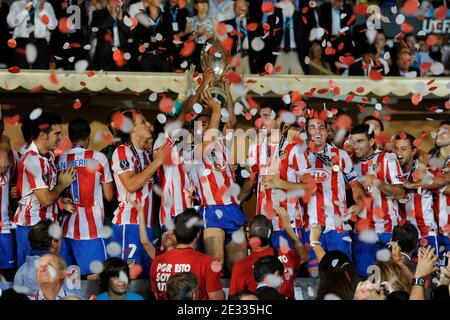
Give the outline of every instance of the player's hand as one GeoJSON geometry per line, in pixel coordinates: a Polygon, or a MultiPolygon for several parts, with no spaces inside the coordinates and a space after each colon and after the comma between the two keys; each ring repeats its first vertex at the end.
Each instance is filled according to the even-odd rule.
{"type": "Polygon", "coordinates": [[[75,175],[76,175],[74,167],[69,167],[59,175],[58,179],[58,183],[59,183],[65,188],[69,187],[73,182],[75,179],[75,175]]]}
{"type": "Polygon", "coordinates": [[[321,232],[321,226],[318,224],[312,224],[310,227],[310,242],[314,241],[318,241],[320,240],[321,232]]]}
{"type": "Polygon", "coordinates": [[[352,216],[359,216],[359,215],[363,210],[364,209],[361,205],[357,204],[356,204],[354,205],[353,205],[348,208],[344,209],[344,211],[343,220],[345,221],[349,220],[352,216]]]}
{"type": "Polygon", "coordinates": [[[162,147],[158,148],[158,149],[154,154],[154,160],[152,161],[156,162],[159,166],[163,164],[166,157],[170,157],[171,155],[172,146],[170,142],[166,142],[162,147]]]}
{"type": "Polygon", "coordinates": [[[2,176],[6,173],[9,168],[10,164],[8,154],[9,153],[5,151],[1,151],[0,154],[0,176],[2,176]]]}
{"type": "Polygon", "coordinates": [[[210,90],[205,90],[202,94],[201,96],[206,106],[214,112],[220,112],[221,106],[219,102],[212,96],[210,90]]]}
{"type": "Polygon", "coordinates": [[[437,269],[434,265],[438,258],[438,255],[435,255],[435,249],[430,246],[426,247],[428,248],[422,248],[424,247],[419,248],[418,255],[418,262],[416,268],[415,276],[416,278],[420,278],[425,277],[429,275],[436,269],[437,269]]]}
{"type": "Polygon", "coordinates": [[[283,189],[284,187],[284,180],[282,180],[279,176],[275,175],[267,175],[262,177],[262,182],[265,189],[283,189]]]}
{"type": "Polygon", "coordinates": [[[62,197],[61,200],[63,210],[68,212],[72,214],[76,214],[76,209],[74,203],[73,203],[71,198],[66,197],[62,197]]]}
{"type": "Polygon", "coordinates": [[[206,85],[211,85],[213,83],[214,79],[214,71],[211,67],[207,67],[203,72],[203,81],[205,84],[206,85]]]}

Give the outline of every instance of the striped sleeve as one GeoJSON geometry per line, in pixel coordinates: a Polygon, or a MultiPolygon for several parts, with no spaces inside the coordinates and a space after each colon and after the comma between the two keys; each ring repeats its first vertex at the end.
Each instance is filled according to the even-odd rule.
{"type": "Polygon", "coordinates": [[[392,185],[396,185],[401,184],[403,185],[403,174],[399,163],[395,155],[391,154],[387,154],[385,157],[385,181],[392,185]]]}
{"type": "Polygon", "coordinates": [[[95,157],[99,164],[98,166],[98,170],[101,175],[100,180],[101,183],[108,183],[113,181],[113,180],[107,157],[102,153],[96,151],[95,156],[95,157]]]}
{"type": "Polygon", "coordinates": [[[301,150],[300,146],[296,145],[291,151],[292,157],[292,159],[290,154],[289,157],[289,165],[293,167],[298,175],[303,175],[307,173],[310,173],[311,165],[308,159],[307,158],[307,154],[301,150]]]}
{"type": "Polygon", "coordinates": [[[112,169],[114,173],[119,175],[125,172],[132,171],[133,173],[135,169],[134,166],[134,157],[129,147],[125,145],[119,145],[121,146],[117,147],[113,154],[112,161],[112,169]]]}
{"type": "Polygon", "coordinates": [[[353,181],[358,179],[358,174],[354,168],[353,165],[352,161],[350,157],[346,151],[342,150],[340,150],[341,161],[341,165],[346,183],[349,183],[353,181]]]}
{"type": "Polygon", "coordinates": [[[44,180],[44,176],[45,164],[44,159],[38,156],[31,156],[27,158],[24,164],[24,168],[31,190],[49,188],[49,182],[44,180]]]}

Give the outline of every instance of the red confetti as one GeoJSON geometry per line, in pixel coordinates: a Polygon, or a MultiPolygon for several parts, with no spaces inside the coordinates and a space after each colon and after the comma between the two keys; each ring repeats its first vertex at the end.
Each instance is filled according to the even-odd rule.
{"type": "Polygon", "coordinates": [[[423,247],[427,247],[428,245],[428,240],[426,238],[422,238],[419,242],[420,246],[423,247]]]}
{"type": "Polygon", "coordinates": [[[413,94],[411,98],[412,104],[417,106],[422,100],[422,95],[420,94],[413,94]]]}
{"type": "Polygon", "coordinates": [[[436,19],[440,20],[444,20],[446,18],[447,8],[443,5],[442,5],[436,9],[434,14],[435,14],[436,19]]]}
{"type": "Polygon", "coordinates": [[[42,91],[44,87],[41,85],[38,86],[33,88],[28,92],[32,93],[36,93],[42,91]]]}
{"type": "Polygon", "coordinates": [[[250,23],[247,26],[247,30],[251,32],[253,32],[258,28],[258,24],[254,22],[250,23]]]}
{"type": "Polygon", "coordinates": [[[417,148],[419,148],[422,143],[422,140],[418,138],[417,138],[413,141],[413,145],[417,148]]]}
{"type": "Polygon", "coordinates": [[[386,96],[382,98],[382,104],[386,105],[390,101],[390,97],[388,96],[386,96]]]}
{"type": "Polygon", "coordinates": [[[221,45],[224,50],[224,51],[229,52],[233,47],[234,42],[233,38],[229,37],[228,37],[221,41],[221,45]]]}
{"type": "Polygon", "coordinates": [[[57,78],[56,73],[54,70],[52,70],[50,75],[50,79],[49,77],[51,83],[56,84],[60,83],[59,82],[57,78]]]}
{"type": "Polygon", "coordinates": [[[255,237],[251,237],[248,242],[249,246],[253,249],[255,249],[259,248],[261,244],[261,240],[259,238],[255,237]]]}
{"type": "Polygon", "coordinates": [[[21,71],[19,67],[15,66],[8,68],[8,72],[13,73],[19,73],[21,71]]]}
{"type": "Polygon", "coordinates": [[[274,4],[272,2],[268,1],[267,2],[263,2],[262,6],[261,7],[262,12],[268,14],[273,12],[275,8],[274,4]]]}
{"type": "Polygon", "coordinates": [[[325,50],[325,54],[327,55],[331,55],[335,54],[336,50],[329,46],[327,46],[325,50]]]}
{"type": "Polygon", "coordinates": [[[273,72],[274,67],[272,63],[266,63],[265,67],[264,68],[264,69],[268,75],[271,75],[273,72]]]}
{"type": "Polygon", "coordinates": [[[6,117],[4,118],[4,122],[9,125],[14,125],[18,124],[18,123],[20,119],[20,115],[15,115],[11,117],[6,117]]]}
{"type": "Polygon", "coordinates": [[[84,87],[85,85],[86,87],[86,82],[82,81],[80,81],[80,85],[84,87]]]}
{"type": "Polygon", "coordinates": [[[354,5],[353,9],[356,15],[363,16],[366,14],[368,8],[366,4],[362,3],[358,3],[354,5]]]}
{"type": "Polygon", "coordinates": [[[167,113],[172,111],[174,102],[173,99],[169,98],[170,97],[163,96],[160,101],[159,106],[160,111],[164,113],[167,113]]]}
{"type": "Polygon", "coordinates": [[[404,4],[402,9],[404,13],[409,14],[407,15],[412,15],[416,13],[420,5],[418,1],[414,0],[407,0],[404,4]]]}
{"type": "Polygon", "coordinates": [[[379,81],[377,80],[381,80],[383,79],[383,75],[381,73],[374,69],[372,69],[369,74],[369,78],[372,80],[379,81]]]}
{"type": "Polygon", "coordinates": [[[402,23],[400,27],[401,31],[405,33],[410,33],[412,32],[414,28],[413,25],[405,21],[405,22],[402,23]]]}
{"type": "Polygon", "coordinates": [[[420,64],[420,69],[421,69],[425,71],[429,69],[430,67],[431,69],[432,63],[433,62],[424,62],[420,64]]]}
{"type": "Polygon", "coordinates": [[[17,44],[16,40],[14,39],[9,39],[7,43],[9,48],[15,48],[17,44]]]}
{"type": "Polygon", "coordinates": [[[113,53],[113,60],[116,62],[118,62],[124,59],[124,56],[120,49],[116,49],[113,53]]]}
{"type": "Polygon", "coordinates": [[[259,118],[255,120],[255,125],[257,128],[261,128],[263,123],[263,119],[261,118],[259,118]]]}
{"type": "Polygon", "coordinates": [[[356,88],[355,92],[356,90],[356,92],[361,94],[362,93],[365,91],[365,88],[360,86],[361,87],[356,88]]]}
{"type": "Polygon", "coordinates": [[[342,129],[347,130],[351,127],[352,123],[352,120],[350,116],[344,114],[344,115],[339,116],[336,121],[336,125],[337,127],[342,129]]]}
{"type": "Polygon", "coordinates": [[[70,27],[69,29],[68,25],[70,22],[67,17],[62,17],[64,18],[59,19],[58,26],[59,31],[64,34],[66,34],[70,33],[70,27]]]}
{"type": "Polygon", "coordinates": [[[428,46],[434,46],[437,42],[438,38],[437,40],[437,36],[433,35],[431,35],[427,38],[426,42],[428,46]]]}
{"type": "Polygon", "coordinates": [[[77,99],[74,101],[73,108],[73,109],[77,110],[81,108],[82,104],[79,99],[77,99]]]}
{"type": "Polygon", "coordinates": [[[86,71],[88,77],[93,77],[95,74],[95,72],[91,70],[87,70],[89,71],[86,71]]]}
{"type": "Polygon", "coordinates": [[[353,56],[349,55],[350,56],[341,56],[339,57],[339,61],[343,64],[348,65],[346,66],[350,66],[355,63],[355,58],[353,56]]]}
{"type": "Polygon", "coordinates": [[[180,53],[181,56],[184,57],[188,57],[192,55],[195,49],[196,45],[194,40],[192,39],[188,39],[190,40],[185,41],[182,49],[180,53]]]}
{"type": "Polygon", "coordinates": [[[44,25],[48,25],[49,21],[49,19],[47,15],[43,15],[42,17],[41,15],[41,21],[44,25]]]}
{"type": "Polygon", "coordinates": [[[222,36],[226,34],[227,32],[227,25],[225,23],[221,22],[222,23],[218,23],[215,28],[215,31],[218,36],[222,36]]]}

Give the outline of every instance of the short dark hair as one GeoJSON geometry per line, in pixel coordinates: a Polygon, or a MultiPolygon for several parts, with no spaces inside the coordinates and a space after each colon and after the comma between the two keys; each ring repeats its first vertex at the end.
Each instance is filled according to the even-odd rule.
{"type": "Polygon", "coordinates": [[[412,252],[417,248],[418,244],[419,235],[417,229],[413,224],[407,222],[402,226],[398,225],[394,227],[392,236],[392,240],[397,242],[397,244],[401,247],[402,251],[407,252],[412,252]]]}
{"type": "Polygon", "coordinates": [[[168,300],[194,300],[194,294],[198,289],[198,283],[196,275],[190,272],[179,272],[181,273],[176,273],[170,276],[169,280],[167,282],[167,286],[166,295],[168,300]]]}
{"type": "Polygon", "coordinates": [[[358,125],[352,128],[351,132],[350,133],[351,135],[358,134],[365,134],[366,136],[369,140],[373,138],[374,138],[374,131],[373,131],[369,134],[370,127],[369,125],[361,124],[363,125],[358,125]]]}
{"type": "Polygon", "coordinates": [[[242,298],[246,296],[253,295],[255,296],[255,293],[251,291],[245,290],[241,290],[243,291],[239,291],[232,295],[229,295],[228,300],[234,301],[238,300],[242,300],[242,298]]]}
{"type": "Polygon", "coordinates": [[[49,228],[53,223],[50,219],[46,219],[39,222],[32,227],[28,234],[28,239],[31,249],[36,250],[50,250],[51,246],[53,240],[59,240],[52,237],[49,233],[49,228]]]}
{"type": "Polygon", "coordinates": [[[384,130],[384,125],[382,121],[378,118],[374,117],[376,116],[368,115],[370,116],[366,116],[363,121],[362,124],[365,124],[366,121],[372,121],[370,120],[376,121],[378,122],[380,127],[383,132],[384,130]]]}
{"type": "Polygon", "coordinates": [[[280,117],[281,113],[285,111],[289,111],[289,106],[282,102],[278,101],[266,101],[260,104],[260,109],[265,108],[269,108],[274,111],[276,115],[276,119],[280,117]]]}
{"type": "Polygon", "coordinates": [[[40,133],[42,132],[47,134],[51,131],[51,127],[54,125],[58,125],[63,123],[62,118],[60,114],[53,112],[44,112],[36,119],[31,121],[31,136],[32,140],[34,140],[38,138],[40,133]]]}
{"type": "Polygon", "coordinates": [[[103,290],[108,291],[109,289],[109,279],[111,278],[118,277],[121,271],[125,273],[130,280],[130,270],[127,262],[126,261],[116,257],[113,257],[108,259],[103,262],[103,271],[99,275],[100,285],[103,290]]]}
{"type": "Polygon", "coordinates": [[[273,226],[271,221],[265,216],[260,213],[252,218],[249,224],[249,237],[258,237],[261,241],[261,246],[265,246],[270,245],[273,234],[273,226]]]}
{"type": "Polygon", "coordinates": [[[450,127],[450,120],[444,120],[440,123],[439,127],[446,125],[449,125],[450,127]]]}
{"type": "Polygon", "coordinates": [[[190,208],[175,217],[174,222],[175,227],[174,232],[178,243],[183,244],[190,244],[196,237],[199,232],[200,232],[201,228],[197,222],[191,225],[187,226],[187,222],[191,222],[191,219],[196,219],[201,220],[199,213],[194,209],[190,208]]]}
{"type": "Polygon", "coordinates": [[[416,138],[412,135],[408,133],[405,132],[404,135],[398,134],[396,135],[395,140],[408,140],[410,144],[412,149],[417,148],[414,146],[414,142],[416,138]]]}
{"type": "Polygon", "coordinates": [[[376,49],[375,45],[366,43],[367,44],[364,44],[361,50],[361,53],[364,54],[370,53],[375,55],[377,53],[377,49],[376,49]]]}
{"type": "Polygon", "coordinates": [[[260,258],[254,263],[253,268],[253,273],[255,281],[258,283],[262,282],[267,275],[275,274],[277,270],[281,278],[284,273],[284,266],[278,258],[274,256],[265,256],[260,258]]]}
{"type": "Polygon", "coordinates": [[[88,121],[82,118],[71,120],[68,126],[68,131],[70,140],[74,143],[79,141],[88,139],[91,133],[91,129],[90,125],[88,121]]]}
{"type": "Polygon", "coordinates": [[[31,113],[30,111],[29,113],[25,114],[25,115],[22,119],[22,123],[21,130],[24,140],[26,143],[30,143],[32,139],[31,134],[31,125],[32,121],[29,117],[31,113]]]}

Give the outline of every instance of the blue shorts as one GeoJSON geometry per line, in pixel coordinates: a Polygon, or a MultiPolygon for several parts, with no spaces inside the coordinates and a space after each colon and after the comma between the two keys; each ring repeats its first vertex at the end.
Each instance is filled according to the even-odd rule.
{"type": "MultiPolygon", "coordinates": [[[[151,261],[150,257],[145,250],[140,240],[139,233],[139,225],[135,224],[131,224],[119,225],[112,224],[113,232],[111,242],[115,242],[119,244],[121,248],[121,253],[120,258],[127,261],[129,264],[133,263],[141,265],[142,271],[139,278],[148,278],[149,276],[151,261]]],[[[153,241],[153,233],[152,229],[147,227],[147,234],[150,241],[153,241]]]]}
{"type": "Polygon", "coordinates": [[[8,233],[10,234],[4,233],[6,234],[0,234],[0,270],[5,269],[15,269],[16,267],[16,251],[15,240],[12,234],[8,233]]]}
{"type": "Polygon", "coordinates": [[[246,217],[241,210],[238,205],[229,205],[221,206],[214,205],[210,206],[200,207],[200,213],[202,217],[203,221],[203,229],[212,228],[219,228],[225,231],[225,245],[231,241],[231,236],[233,232],[237,231],[245,225],[247,221],[246,217]],[[215,210],[220,210],[222,214],[217,214],[215,210]]]}
{"type": "MultiPolygon", "coordinates": [[[[330,230],[325,233],[321,233],[319,240],[323,249],[327,252],[333,250],[340,251],[344,253],[352,260],[352,242],[350,241],[344,239],[346,237],[350,238],[350,235],[348,231],[339,232],[335,230],[330,230]]],[[[308,253],[309,255],[309,259],[306,265],[311,274],[315,274],[314,270],[318,272],[318,268],[319,262],[314,252],[313,248],[309,246],[308,253]]],[[[310,243],[310,230],[306,228],[303,232],[301,240],[304,246],[305,245],[310,243]]]]}
{"type": "Polygon", "coordinates": [[[439,251],[439,256],[441,257],[446,254],[446,252],[450,251],[450,240],[449,236],[439,235],[438,234],[437,239],[439,251]]]}
{"type": "Polygon", "coordinates": [[[28,239],[28,234],[32,227],[28,226],[23,226],[17,225],[16,230],[17,252],[17,268],[19,268],[25,263],[26,257],[26,256],[30,253],[31,249],[28,239]]]}
{"type": "Polygon", "coordinates": [[[385,232],[377,234],[379,240],[375,243],[370,243],[362,242],[359,238],[359,233],[354,233],[353,243],[354,245],[353,254],[356,270],[359,276],[363,277],[367,277],[368,273],[368,268],[376,262],[376,252],[382,249],[387,248],[387,244],[392,240],[392,233],[385,232]]]}
{"type": "MultiPolygon", "coordinates": [[[[272,247],[275,249],[279,249],[280,247],[280,238],[284,238],[287,242],[289,246],[290,249],[294,250],[294,246],[289,236],[285,230],[278,230],[280,231],[275,231],[273,232],[272,241],[272,247]]],[[[296,228],[294,228],[294,232],[301,238],[302,229],[296,228]]]]}
{"type": "Polygon", "coordinates": [[[65,259],[67,265],[78,265],[80,268],[80,274],[83,275],[95,274],[90,269],[90,264],[94,261],[98,261],[102,262],[107,259],[106,247],[103,238],[99,238],[88,240],[76,240],[68,238],[63,238],[62,243],[60,255],[65,259]]]}

